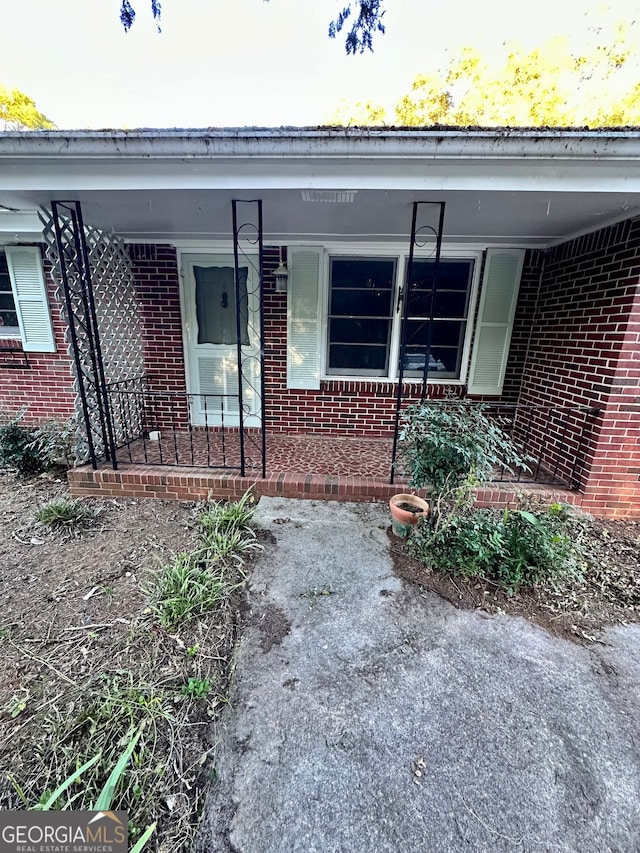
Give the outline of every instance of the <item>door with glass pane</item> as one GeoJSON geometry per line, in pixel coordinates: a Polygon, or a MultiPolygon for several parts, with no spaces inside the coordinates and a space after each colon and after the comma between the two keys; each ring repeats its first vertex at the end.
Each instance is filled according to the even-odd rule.
{"type": "Polygon", "coordinates": [[[185,322],[188,390],[192,394],[191,417],[193,425],[215,425],[223,423],[230,426],[239,425],[238,333],[241,341],[243,365],[243,409],[245,426],[260,426],[259,398],[253,389],[260,388],[259,365],[259,342],[256,331],[260,328],[256,296],[257,290],[253,277],[258,264],[250,262],[240,266],[238,279],[240,314],[240,321],[238,325],[233,255],[182,255],[184,281],[184,318],[185,322]]]}

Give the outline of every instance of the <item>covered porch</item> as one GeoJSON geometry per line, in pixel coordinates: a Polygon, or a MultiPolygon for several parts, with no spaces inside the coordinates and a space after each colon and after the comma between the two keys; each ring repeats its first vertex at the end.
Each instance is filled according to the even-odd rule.
{"type": "MultiPolygon", "coordinates": [[[[403,483],[390,483],[392,441],[403,407],[422,398],[450,396],[514,409],[513,428],[535,457],[534,476],[498,477],[494,496],[520,489],[530,480],[541,491],[563,489],[608,515],[637,510],[638,487],[640,264],[640,137],[636,132],[345,130],[323,128],[79,133],[41,135],[36,142],[8,135],[0,143],[0,156],[10,168],[0,184],[3,205],[23,217],[58,204],[39,237],[63,250],[49,255],[56,288],[66,278],[66,324],[79,341],[75,356],[93,471],[81,466],[71,477],[75,492],[191,498],[253,489],[321,497],[384,497],[403,483]],[[232,324],[200,336],[199,275],[212,268],[235,273],[235,343],[227,339],[232,324]],[[431,263],[441,257],[450,272],[448,287],[438,290],[431,263]],[[415,227],[416,207],[445,215],[415,227]],[[276,275],[283,262],[289,266],[289,285],[281,289],[276,275]],[[87,263],[75,249],[83,234],[87,244],[87,263]]],[[[218,278],[214,305],[226,310],[232,303],[218,278]]],[[[19,231],[16,218],[15,241],[38,242],[37,229],[19,231]]]]}

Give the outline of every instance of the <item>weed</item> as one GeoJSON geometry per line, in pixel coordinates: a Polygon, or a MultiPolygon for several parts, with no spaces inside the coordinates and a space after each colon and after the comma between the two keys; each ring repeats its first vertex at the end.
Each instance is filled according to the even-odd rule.
{"type": "Polygon", "coordinates": [[[11,698],[2,709],[2,713],[7,713],[14,719],[26,710],[29,698],[29,691],[21,687],[22,695],[13,694],[11,698]]]}
{"type": "Polygon", "coordinates": [[[262,547],[257,541],[255,532],[250,528],[245,529],[229,526],[220,530],[212,529],[202,535],[202,547],[209,561],[226,561],[231,560],[242,566],[247,555],[258,550],[262,547]]]}
{"type": "Polygon", "coordinates": [[[215,608],[225,594],[226,588],[223,578],[208,570],[199,553],[179,553],[170,565],[166,566],[158,576],[152,594],[153,600],[151,604],[152,609],[157,615],[163,627],[170,631],[198,616],[202,616],[215,608]]]}
{"type": "Polygon", "coordinates": [[[62,708],[56,708],[42,719],[42,739],[33,744],[34,757],[40,761],[38,771],[33,768],[28,780],[12,779],[14,787],[25,807],[44,809],[81,809],[102,810],[111,806],[127,810],[135,826],[147,827],[153,818],[153,808],[148,798],[136,799],[132,788],[151,791],[158,780],[157,724],[174,725],[169,698],[160,690],[136,681],[131,673],[123,671],[102,674],[78,699],[78,703],[62,708]],[[75,707],[75,713],[68,712],[75,707]]]}
{"type": "Polygon", "coordinates": [[[189,677],[187,684],[183,685],[181,692],[182,695],[190,699],[199,699],[206,698],[210,689],[210,683],[208,679],[202,679],[195,677],[189,677]]]}
{"type": "Polygon", "coordinates": [[[194,645],[187,647],[186,651],[188,656],[192,658],[196,657],[199,651],[199,643],[195,643],[194,645]]]}
{"type": "Polygon", "coordinates": [[[210,504],[198,517],[198,524],[205,537],[210,530],[223,531],[231,529],[249,529],[255,509],[252,491],[247,491],[240,500],[234,502],[210,504]]]}
{"type": "Polygon", "coordinates": [[[96,517],[96,510],[88,505],[79,501],[64,499],[57,499],[46,504],[36,513],[36,518],[39,523],[55,529],[64,527],[68,528],[79,527],[96,517]]]}
{"type": "MultiPolygon", "coordinates": [[[[132,756],[142,733],[143,725],[137,733],[130,737],[125,749],[117,759],[113,768],[93,803],[86,807],[92,811],[107,811],[111,809],[117,787],[132,756]]],[[[40,811],[46,811],[57,808],[58,804],[71,786],[100,761],[102,754],[100,752],[79,767],[60,783],[53,792],[46,792],[39,798],[39,802],[31,808],[40,811]]],[[[139,853],[143,848],[155,830],[156,825],[154,821],[142,834],[131,849],[130,853],[139,853]]],[[[24,804],[28,806],[28,802],[19,786],[13,782],[24,804]]]]}
{"type": "Polygon", "coordinates": [[[235,563],[236,571],[243,564],[246,555],[262,548],[250,523],[254,512],[252,495],[248,491],[240,501],[223,504],[212,503],[198,517],[197,522],[200,534],[198,545],[192,552],[178,554],[170,565],[166,566],[156,578],[151,594],[152,600],[151,606],[163,626],[170,631],[195,618],[205,615],[225,600],[236,586],[230,566],[235,563]]]}

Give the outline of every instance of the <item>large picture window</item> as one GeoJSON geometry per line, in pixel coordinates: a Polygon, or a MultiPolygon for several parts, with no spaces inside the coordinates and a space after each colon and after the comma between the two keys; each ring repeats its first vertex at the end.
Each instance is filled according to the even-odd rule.
{"type": "MultiPolygon", "coordinates": [[[[402,304],[398,297],[399,281],[406,259],[385,257],[352,257],[334,256],[329,259],[329,288],[326,374],[331,375],[377,376],[392,379],[397,377],[401,345],[402,304]]],[[[462,373],[475,263],[474,258],[441,258],[434,287],[435,260],[414,259],[407,295],[408,303],[407,331],[403,365],[404,375],[410,378],[423,376],[427,348],[430,352],[429,373],[433,378],[459,380],[462,373]]]]}

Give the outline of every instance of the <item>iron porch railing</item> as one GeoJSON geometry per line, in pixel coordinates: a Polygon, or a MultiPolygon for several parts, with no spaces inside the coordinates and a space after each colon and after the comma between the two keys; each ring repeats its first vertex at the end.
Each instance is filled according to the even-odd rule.
{"type": "MultiPolygon", "coordinates": [[[[503,431],[509,435],[522,454],[529,458],[529,471],[522,469],[512,472],[504,468],[496,468],[492,479],[493,483],[514,483],[547,485],[574,490],[579,490],[583,478],[585,459],[585,452],[599,408],[587,406],[554,406],[542,404],[518,404],[476,402],[458,399],[437,401],[429,400],[443,406],[464,404],[470,407],[481,407],[488,417],[496,420],[503,431]]],[[[391,483],[395,479],[392,471],[391,483]]]]}
{"type": "MultiPolygon", "coordinates": [[[[206,467],[240,471],[255,467],[251,452],[254,438],[246,428],[243,442],[239,427],[229,425],[228,407],[238,404],[238,394],[195,394],[177,391],[158,391],[149,389],[144,378],[138,377],[106,385],[113,423],[118,461],[133,464],[198,467],[206,467]],[[202,421],[202,425],[193,425],[191,414],[197,409],[202,421]]],[[[255,440],[259,443],[259,434],[255,440]]]]}

